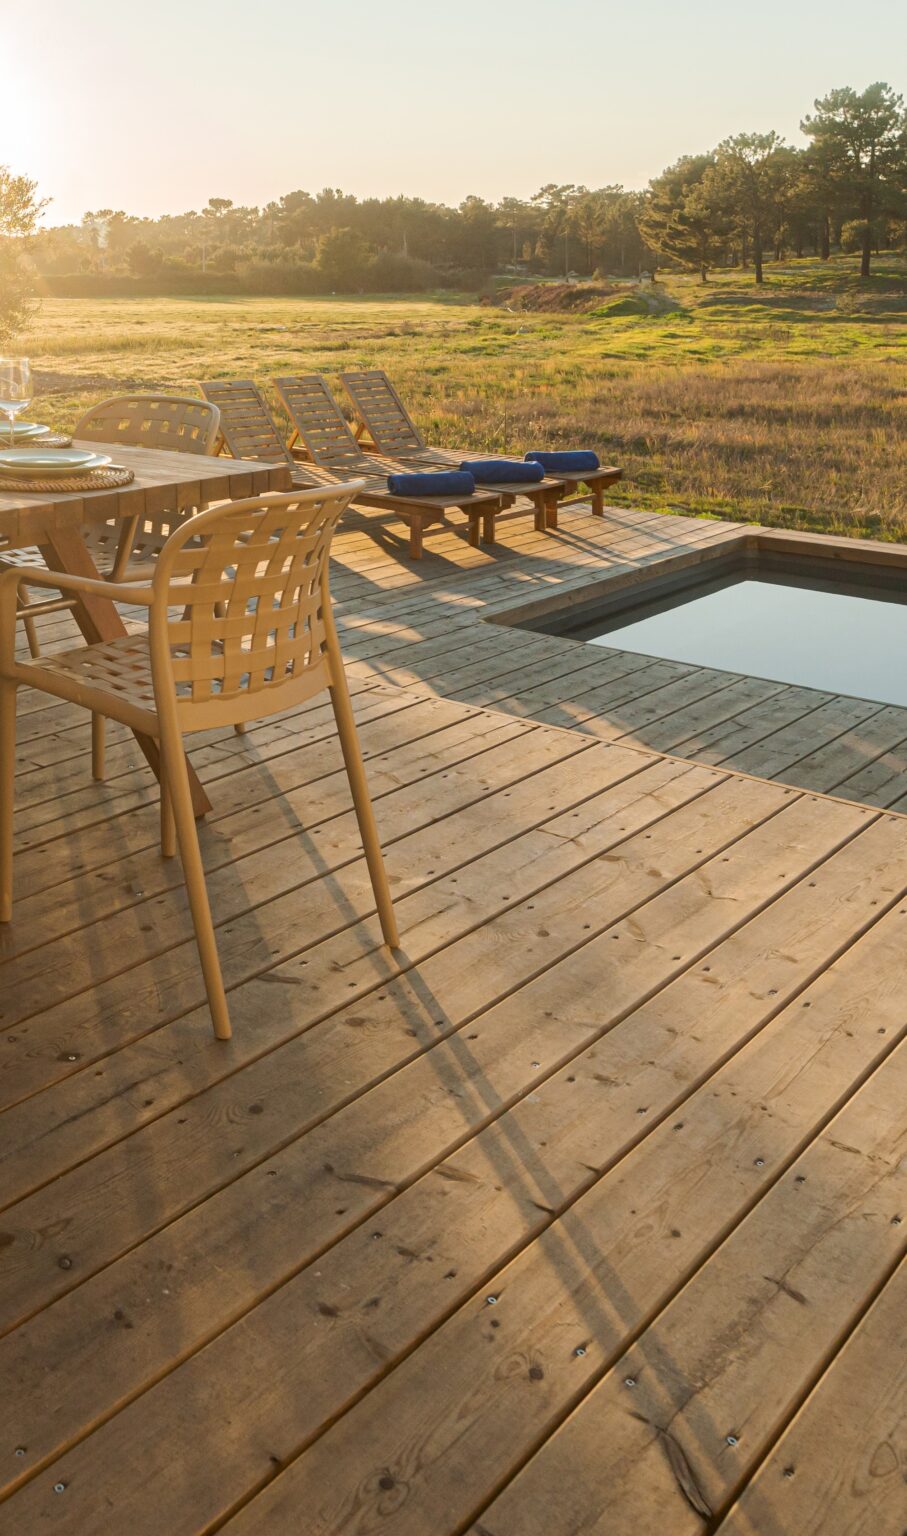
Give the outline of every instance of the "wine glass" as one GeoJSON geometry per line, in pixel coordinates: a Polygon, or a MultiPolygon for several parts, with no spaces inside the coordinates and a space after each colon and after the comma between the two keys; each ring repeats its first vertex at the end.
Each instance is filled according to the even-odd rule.
{"type": "Polygon", "coordinates": [[[0,357],[0,412],[9,419],[10,447],[15,445],[15,419],[20,412],[28,408],[33,398],[29,359],[22,357],[0,357]]]}

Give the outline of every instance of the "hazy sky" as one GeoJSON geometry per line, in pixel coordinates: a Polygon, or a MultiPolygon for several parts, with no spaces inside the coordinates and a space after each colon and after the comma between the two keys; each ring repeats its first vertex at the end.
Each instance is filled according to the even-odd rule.
{"type": "Polygon", "coordinates": [[[639,186],[682,153],[708,148],[733,131],[776,129],[794,141],[814,97],[839,84],[864,85],[879,78],[907,90],[907,2],[880,0],[863,10],[846,0],[765,0],[746,6],[719,0],[445,0],[154,0],[42,0],[0,0],[0,162],[35,177],[52,203],[47,222],[77,221],[87,208],[112,207],[147,216],[199,207],[213,194],[258,206],[288,190],[339,186],[358,195],[408,193],[455,204],[471,192],[494,200],[507,193],[529,195],[548,181],[639,186]]]}

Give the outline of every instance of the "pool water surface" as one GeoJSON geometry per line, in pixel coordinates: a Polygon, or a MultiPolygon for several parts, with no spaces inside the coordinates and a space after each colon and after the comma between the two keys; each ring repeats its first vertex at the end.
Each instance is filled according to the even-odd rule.
{"type": "Polygon", "coordinates": [[[666,600],[639,604],[607,619],[592,620],[568,632],[576,640],[668,659],[907,707],[907,592],[887,590],[843,591],[840,586],[817,581],[808,583],[758,578],[722,581],[691,588],[666,600]]]}

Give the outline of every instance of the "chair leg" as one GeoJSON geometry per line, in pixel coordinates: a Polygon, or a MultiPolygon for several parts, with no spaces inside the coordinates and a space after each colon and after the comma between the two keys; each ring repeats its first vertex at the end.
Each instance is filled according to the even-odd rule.
{"type": "Polygon", "coordinates": [[[360,749],[357,731],[342,663],[338,662],[334,668],[339,680],[329,690],[363,846],[385,942],[392,948],[399,947],[399,935],[382,852],[360,749]]]}
{"type": "Polygon", "coordinates": [[[244,735],[247,731],[247,722],[236,722],[233,727],[234,731],[237,735],[244,735]]]}
{"type": "Polygon", "coordinates": [[[165,728],[162,720],[162,756],[168,796],[173,815],[193,922],[215,1035],[218,1039],[225,1040],[231,1038],[231,1027],[207,891],[189,782],[188,772],[179,731],[165,728]]]}
{"type": "Polygon", "coordinates": [[[103,715],[93,712],[91,716],[91,740],[92,776],[96,781],[103,782],[106,776],[105,759],[106,733],[106,721],[103,715]]]}
{"type": "Polygon", "coordinates": [[[16,684],[4,678],[0,683],[0,922],[10,922],[12,915],[12,887],[13,883],[12,858],[16,722],[16,684]]]}
{"type": "Polygon", "coordinates": [[[411,559],[421,559],[423,552],[423,526],[420,520],[413,518],[410,523],[409,542],[409,555],[411,559]]]}
{"type": "Polygon", "coordinates": [[[41,653],[40,645],[34,620],[32,617],[26,614],[22,614],[22,619],[30,654],[33,659],[39,657],[41,653]]]}
{"type": "Polygon", "coordinates": [[[176,852],[176,831],[172,804],[169,789],[168,778],[162,758],[160,776],[160,798],[161,848],[162,856],[166,859],[174,857],[176,852]]]}
{"type": "Polygon", "coordinates": [[[604,517],[604,489],[602,483],[598,482],[590,486],[592,505],[592,512],[594,516],[604,517]]]}

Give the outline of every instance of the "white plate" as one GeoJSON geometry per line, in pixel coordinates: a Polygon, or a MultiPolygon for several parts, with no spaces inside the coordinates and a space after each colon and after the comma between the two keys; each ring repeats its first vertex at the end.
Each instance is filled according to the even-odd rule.
{"type": "Polygon", "coordinates": [[[0,475],[11,477],[38,477],[79,475],[111,464],[111,456],[78,449],[63,449],[13,448],[0,451],[0,475]]]}
{"type": "MultiPolygon", "coordinates": [[[[35,422],[17,421],[14,428],[14,439],[15,443],[28,442],[48,436],[52,430],[48,427],[35,422]]],[[[9,442],[9,431],[8,424],[0,424],[0,449],[9,442]]]]}

